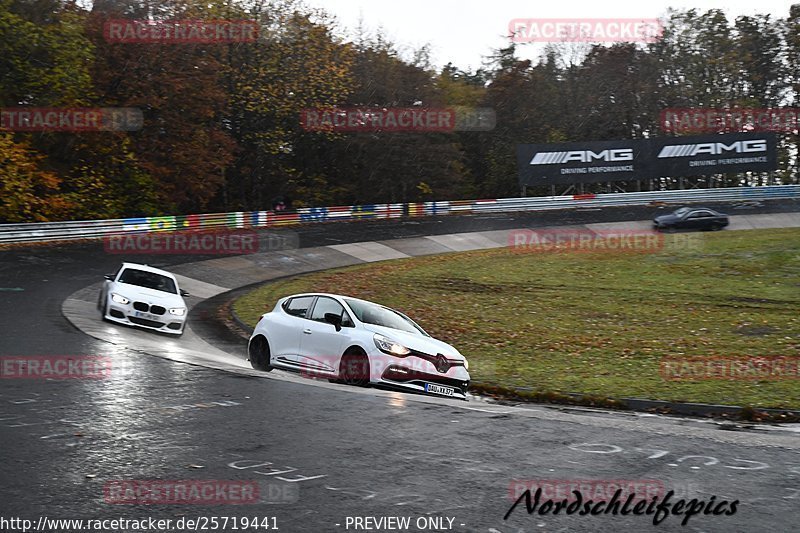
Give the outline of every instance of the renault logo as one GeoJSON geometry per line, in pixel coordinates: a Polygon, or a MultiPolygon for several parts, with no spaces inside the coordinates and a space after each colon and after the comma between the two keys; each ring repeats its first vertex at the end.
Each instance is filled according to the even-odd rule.
{"type": "Polygon", "coordinates": [[[435,366],[439,372],[444,373],[449,370],[450,366],[448,359],[442,354],[438,354],[436,358],[435,366]]]}

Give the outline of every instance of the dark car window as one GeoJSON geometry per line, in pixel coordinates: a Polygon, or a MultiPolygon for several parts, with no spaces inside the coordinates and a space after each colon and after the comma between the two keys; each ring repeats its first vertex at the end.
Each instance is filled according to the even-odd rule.
{"type": "Polygon", "coordinates": [[[345,327],[355,327],[355,324],[347,311],[344,311],[342,322],[342,326],[345,327]]]}
{"type": "Polygon", "coordinates": [[[169,277],[156,273],[130,268],[126,268],[119,277],[118,282],[143,287],[173,294],[177,294],[177,290],[175,282],[169,277]]]}
{"type": "Polygon", "coordinates": [[[309,308],[315,296],[306,296],[302,297],[293,298],[283,307],[288,314],[299,317],[305,318],[309,308]]]}
{"type": "Polygon", "coordinates": [[[426,332],[405,315],[393,310],[379,305],[361,301],[347,299],[346,301],[359,320],[367,324],[378,325],[407,332],[420,334],[428,336],[426,332]]]}
{"type": "Polygon", "coordinates": [[[352,321],[342,305],[334,299],[327,297],[319,297],[315,305],[310,318],[316,321],[325,322],[325,313],[332,313],[342,317],[342,326],[353,326],[352,321]]]}

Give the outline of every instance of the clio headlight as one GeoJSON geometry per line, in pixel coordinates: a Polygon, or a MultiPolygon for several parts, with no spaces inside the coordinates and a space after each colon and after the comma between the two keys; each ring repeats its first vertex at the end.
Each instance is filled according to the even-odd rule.
{"type": "Polygon", "coordinates": [[[375,334],[374,339],[377,348],[384,352],[394,356],[401,357],[407,356],[410,352],[408,348],[380,334],[375,334]]]}

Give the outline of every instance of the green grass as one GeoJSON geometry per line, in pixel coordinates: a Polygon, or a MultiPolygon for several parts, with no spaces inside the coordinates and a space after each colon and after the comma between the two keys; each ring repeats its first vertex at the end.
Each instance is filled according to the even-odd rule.
{"type": "MultiPolygon", "coordinates": [[[[431,334],[456,346],[470,361],[473,381],[507,387],[529,387],[542,392],[577,392],[612,397],[630,397],[780,408],[800,408],[800,380],[750,381],[733,380],[667,381],[658,372],[662,357],[699,357],[800,355],[800,229],[783,229],[692,234],[701,244],[691,249],[653,253],[515,253],[507,248],[391,261],[327,271],[266,284],[236,301],[235,312],[251,326],[284,295],[310,291],[341,293],[372,300],[401,310],[416,320],[431,334]]],[[[680,234],[666,239],[686,238],[680,234]]]]}

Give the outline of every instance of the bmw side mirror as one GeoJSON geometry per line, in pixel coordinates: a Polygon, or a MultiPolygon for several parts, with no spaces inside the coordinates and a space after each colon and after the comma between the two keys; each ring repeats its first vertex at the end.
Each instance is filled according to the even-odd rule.
{"type": "Polygon", "coordinates": [[[109,281],[113,281],[115,276],[114,274],[107,274],[103,276],[105,277],[104,278],[109,281]]]}
{"type": "Polygon", "coordinates": [[[325,321],[335,326],[337,332],[342,329],[342,321],[341,316],[334,313],[325,313],[324,318],[325,321]]]}
{"type": "Polygon", "coordinates": [[[180,295],[183,297],[187,297],[191,295],[185,290],[183,289],[180,289],[180,295]]]}

